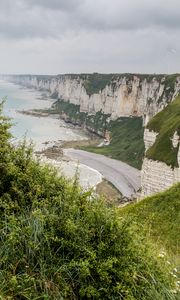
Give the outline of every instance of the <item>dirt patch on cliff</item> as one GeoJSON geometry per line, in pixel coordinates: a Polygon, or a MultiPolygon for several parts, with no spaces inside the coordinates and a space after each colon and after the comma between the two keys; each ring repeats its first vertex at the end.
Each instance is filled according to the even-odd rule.
{"type": "MultiPolygon", "coordinates": [[[[36,151],[36,154],[40,155],[41,154],[45,155],[47,158],[51,159],[55,159],[63,158],[63,149],[67,148],[71,148],[78,149],[81,147],[86,146],[97,146],[101,141],[102,143],[102,139],[95,137],[91,135],[89,138],[89,139],[74,141],[64,141],[58,142],[53,145],[46,148],[41,151],[36,151]]],[[[47,144],[47,146],[49,142],[46,142],[45,145],[47,144]]]]}
{"type": "Polygon", "coordinates": [[[109,203],[114,203],[119,204],[121,202],[122,196],[118,190],[108,181],[104,179],[102,182],[97,185],[96,190],[97,194],[105,198],[105,200],[109,203]]]}
{"type": "Polygon", "coordinates": [[[96,137],[93,135],[89,135],[89,139],[85,140],[75,141],[66,141],[62,143],[62,148],[69,148],[80,149],[81,147],[92,146],[98,146],[102,141],[102,139],[97,137],[96,135],[96,137]]]}

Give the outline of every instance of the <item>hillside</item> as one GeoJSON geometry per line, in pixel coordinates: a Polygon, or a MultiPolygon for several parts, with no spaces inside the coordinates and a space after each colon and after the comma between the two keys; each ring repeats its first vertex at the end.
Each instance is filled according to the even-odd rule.
{"type": "Polygon", "coordinates": [[[177,159],[179,147],[172,147],[172,138],[175,132],[180,136],[180,94],[178,97],[159,113],[148,123],[147,127],[150,131],[152,130],[158,133],[157,139],[150,149],[146,153],[147,158],[164,162],[168,165],[174,167],[178,167],[178,163],[177,159]]]}
{"type": "Polygon", "coordinates": [[[136,168],[141,169],[144,153],[144,147],[143,134],[144,130],[142,124],[142,118],[120,118],[115,121],[110,121],[106,127],[109,132],[110,136],[110,145],[100,147],[96,146],[91,146],[81,147],[81,149],[92,152],[105,155],[106,156],[123,161],[136,168]]]}
{"type": "Polygon", "coordinates": [[[159,246],[165,248],[171,255],[176,256],[180,259],[180,237],[179,233],[180,215],[180,183],[179,183],[168,190],[164,192],[145,199],[135,204],[127,206],[126,208],[120,209],[120,213],[124,216],[125,215],[130,217],[138,226],[140,228],[144,230],[146,235],[150,236],[154,243],[159,243],[159,246]]]}
{"type": "Polygon", "coordinates": [[[0,298],[16,300],[21,299],[74,299],[97,299],[148,300],[152,299],[161,300],[171,300],[178,299],[178,293],[175,279],[170,273],[172,268],[164,261],[160,259],[149,241],[132,226],[131,218],[120,218],[116,208],[105,204],[103,200],[95,196],[90,192],[84,192],[78,185],[76,177],[72,182],[62,177],[57,176],[57,172],[49,167],[40,165],[38,161],[33,159],[32,149],[26,148],[25,143],[15,149],[9,142],[9,121],[0,114],[0,169],[1,173],[0,184],[0,278],[0,298]]]}

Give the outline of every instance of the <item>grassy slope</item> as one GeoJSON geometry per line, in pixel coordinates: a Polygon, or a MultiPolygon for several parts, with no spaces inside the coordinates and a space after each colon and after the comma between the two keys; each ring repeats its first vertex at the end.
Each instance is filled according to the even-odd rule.
{"type": "Polygon", "coordinates": [[[137,223],[139,228],[143,228],[150,238],[156,243],[166,248],[171,254],[176,255],[180,257],[180,236],[178,230],[180,222],[180,183],[175,186],[164,192],[151,197],[145,199],[135,204],[126,207],[120,210],[120,213],[124,215],[128,215],[133,218],[133,221],[137,223]]]}
{"type": "Polygon", "coordinates": [[[180,136],[180,96],[178,96],[174,101],[169,104],[166,108],[155,116],[148,124],[147,128],[156,132],[159,132],[159,136],[158,134],[156,141],[152,147],[147,151],[146,156],[151,159],[165,162],[165,163],[174,167],[178,166],[177,158],[178,146],[177,148],[173,148],[171,139],[175,131],[177,131],[180,136]]]}
{"type": "Polygon", "coordinates": [[[81,149],[88,151],[106,155],[113,158],[121,160],[137,168],[141,168],[144,151],[143,134],[144,130],[142,126],[142,118],[121,118],[115,121],[111,121],[108,128],[111,134],[111,142],[109,146],[105,146],[100,148],[96,147],[84,147],[81,149]]]}

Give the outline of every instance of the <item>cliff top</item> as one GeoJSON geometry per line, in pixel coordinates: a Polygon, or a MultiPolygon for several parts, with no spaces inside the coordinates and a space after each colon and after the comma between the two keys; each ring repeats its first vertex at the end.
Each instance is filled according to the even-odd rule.
{"type": "Polygon", "coordinates": [[[135,222],[144,228],[148,236],[152,238],[153,242],[157,243],[157,239],[161,249],[161,245],[166,248],[169,252],[174,254],[179,255],[180,235],[178,235],[178,230],[180,219],[180,183],[162,193],[157,194],[153,196],[146,198],[139,202],[120,209],[120,213],[124,216],[129,215],[133,220],[135,222]]]}
{"type": "Polygon", "coordinates": [[[11,75],[21,77],[26,76],[30,78],[36,77],[38,81],[48,81],[52,79],[59,79],[63,77],[67,77],[72,80],[82,80],[87,93],[89,96],[93,94],[98,93],[102,90],[108,85],[116,85],[117,81],[123,78],[126,78],[127,82],[131,81],[135,78],[139,78],[140,82],[146,80],[147,82],[151,82],[152,80],[156,80],[160,83],[164,83],[168,90],[172,91],[174,88],[177,78],[178,77],[180,77],[180,74],[173,74],[169,75],[165,74],[149,74],[127,73],[111,73],[107,74],[95,73],[89,73],[73,74],[69,73],[69,74],[47,75],[33,75],[29,74],[25,75],[11,75]]]}

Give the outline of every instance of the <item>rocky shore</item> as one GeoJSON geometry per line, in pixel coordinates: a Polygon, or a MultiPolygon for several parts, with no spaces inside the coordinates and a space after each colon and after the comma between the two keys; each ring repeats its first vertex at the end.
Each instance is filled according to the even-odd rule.
{"type": "Polygon", "coordinates": [[[48,117],[49,115],[49,113],[47,112],[42,111],[38,110],[17,110],[17,112],[22,114],[29,115],[37,117],[48,117]]]}
{"type": "MultiPolygon", "coordinates": [[[[73,178],[78,175],[78,180],[80,185],[85,189],[93,189],[94,192],[104,197],[107,202],[114,203],[117,205],[124,205],[130,202],[128,198],[122,197],[121,193],[108,181],[104,178],[102,174],[95,169],[71,159],[64,154],[64,149],[70,148],[79,149],[84,146],[97,146],[103,144],[103,139],[97,135],[88,131],[77,125],[65,122],[64,128],[79,129],[85,131],[88,139],[66,141],[60,140],[52,142],[53,141],[46,141],[43,148],[39,151],[35,151],[36,156],[37,156],[41,159],[42,163],[46,163],[52,165],[57,168],[59,173],[64,175],[69,178],[73,178]]],[[[17,112],[27,115],[29,115],[40,118],[43,117],[51,117],[61,119],[61,117],[51,109],[32,109],[30,110],[20,110],[17,112]]],[[[61,127],[63,126],[61,123],[61,127]]]]}

